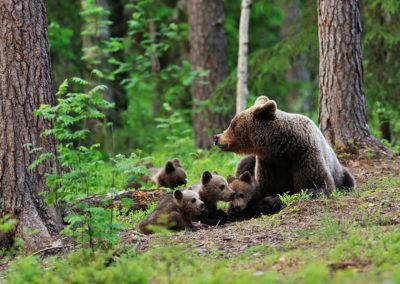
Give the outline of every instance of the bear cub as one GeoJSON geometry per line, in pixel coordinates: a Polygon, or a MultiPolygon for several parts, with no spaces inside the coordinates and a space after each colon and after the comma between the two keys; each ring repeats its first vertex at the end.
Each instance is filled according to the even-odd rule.
{"type": "Polygon", "coordinates": [[[148,169],[151,175],[150,179],[153,183],[157,185],[173,189],[181,185],[186,185],[187,181],[187,175],[181,164],[179,160],[175,158],[171,161],[167,161],[163,168],[150,168],[148,169]]]}
{"type": "Polygon", "coordinates": [[[211,174],[209,171],[205,171],[202,175],[200,183],[190,186],[191,189],[199,194],[200,198],[205,204],[205,212],[194,220],[200,220],[202,224],[204,224],[212,226],[221,225],[227,222],[228,215],[222,210],[218,209],[217,202],[220,201],[228,201],[232,200],[235,194],[233,190],[229,186],[225,178],[221,176],[214,170],[211,174]]]}
{"type": "Polygon", "coordinates": [[[195,230],[201,227],[199,224],[192,224],[192,217],[199,215],[203,212],[205,207],[204,202],[201,201],[198,194],[191,190],[174,190],[176,191],[167,193],[162,197],[154,211],[145,219],[139,223],[139,228],[141,232],[147,235],[153,233],[153,230],[148,225],[156,225],[165,227],[168,229],[177,231],[186,229],[191,230],[195,230]]]}
{"type": "Polygon", "coordinates": [[[283,207],[283,205],[279,197],[268,196],[263,198],[262,196],[262,192],[259,187],[254,178],[249,171],[246,171],[237,178],[231,175],[228,176],[228,182],[230,187],[235,191],[235,195],[232,201],[228,205],[227,211],[228,215],[228,220],[229,222],[245,220],[261,216],[261,214],[273,214],[280,211],[283,207]]]}
{"type": "MultiPolygon", "coordinates": [[[[167,161],[163,167],[153,167],[151,163],[147,166],[150,176],[141,176],[140,180],[146,183],[149,181],[156,185],[173,189],[181,185],[186,185],[187,181],[187,175],[181,164],[179,160],[175,158],[171,161],[167,161]]],[[[142,186],[140,182],[135,182],[127,187],[134,188],[139,188],[142,186]]]]}

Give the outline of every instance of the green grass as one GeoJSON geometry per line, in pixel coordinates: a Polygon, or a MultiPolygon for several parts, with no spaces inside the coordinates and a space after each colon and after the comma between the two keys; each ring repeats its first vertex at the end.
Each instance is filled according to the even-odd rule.
{"type": "Polygon", "coordinates": [[[198,256],[194,250],[184,246],[170,245],[164,248],[153,249],[143,254],[138,255],[132,250],[126,249],[123,254],[117,256],[111,252],[97,252],[93,257],[86,251],[72,252],[64,259],[49,258],[42,262],[39,258],[29,257],[21,258],[13,265],[5,283],[146,283],[150,282],[155,283],[376,283],[384,280],[388,283],[397,283],[400,279],[400,233],[380,227],[366,229],[348,224],[340,226],[346,233],[342,235],[330,230],[331,221],[322,223],[320,232],[329,232],[311,240],[307,247],[290,245],[277,248],[270,248],[264,245],[252,248],[234,258],[203,256],[198,256]],[[311,248],[316,243],[326,248],[320,250],[311,248]]]}

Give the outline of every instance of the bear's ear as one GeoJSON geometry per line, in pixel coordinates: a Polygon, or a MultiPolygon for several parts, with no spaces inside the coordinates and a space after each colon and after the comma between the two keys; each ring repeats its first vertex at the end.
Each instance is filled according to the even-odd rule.
{"type": "Polygon", "coordinates": [[[239,180],[240,180],[247,183],[251,183],[251,175],[249,171],[246,171],[239,176],[239,180]]]}
{"type": "Polygon", "coordinates": [[[179,201],[183,199],[183,194],[181,190],[175,190],[173,193],[174,198],[179,201]]]}
{"type": "Polygon", "coordinates": [[[172,162],[174,166],[178,167],[182,167],[180,162],[179,159],[175,158],[175,160],[174,158],[172,162]]]}
{"type": "Polygon", "coordinates": [[[193,190],[193,188],[194,187],[190,186],[186,189],[189,190],[193,190]]]}
{"type": "Polygon", "coordinates": [[[274,118],[276,112],[277,106],[275,102],[276,101],[270,100],[264,104],[257,107],[253,112],[253,116],[254,120],[270,120],[274,118]]]}
{"type": "Polygon", "coordinates": [[[269,100],[268,97],[264,96],[259,96],[256,100],[254,104],[255,105],[264,104],[269,100]]]}
{"type": "Polygon", "coordinates": [[[172,162],[171,161],[167,161],[165,165],[165,169],[166,173],[170,173],[174,171],[175,169],[175,168],[172,162]]]}
{"type": "Polygon", "coordinates": [[[231,174],[227,176],[227,180],[228,184],[232,183],[235,179],[236,181],[236,177],[231,174]]]}
{"type": "Polygon", "coordinates": [[[204,171],[202,175],[201,182],[204,186],[205,185],[210,182],[210,181],[212,178],[212,176],[210,172],[209,171],[205,171],[205,173],[204,171]]]}
{"type": "Polygon", "coordinates": [[[219,175],[217,171],[214,170],[212,173],[214,175],[219,175]]]}

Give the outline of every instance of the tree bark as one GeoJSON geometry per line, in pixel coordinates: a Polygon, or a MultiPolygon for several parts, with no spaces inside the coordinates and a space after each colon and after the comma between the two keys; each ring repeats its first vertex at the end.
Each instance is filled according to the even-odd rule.
{"type": "MultiPolygon", "coordinates": [[[[109,6],[107,0],[100,0],[93,2],[81,0],[81,9],[84,11],[94,7],[102,8],[104,12],[91,14],[84,19],[84,26],[82,35],[82,48],[86,63],[86,68],[84,78],[88,81],[94,82],[96,85],[103,84],[110,86],[111,82],[104,78],[99,78],[91,73],[94,69],[99,69],[105,75],[111,74],[111,67],[108,61],[110,54],[102,51],[104,47],[104,41],[109,41],[110,37],[110,25],[105,23],[109,20],[109,14],[105,12],[109,11],[109,6]]],[[[93,137],[95,141],[89,141],[89,143],[97,143],[102,144],[106,152],[112,152],[110,138],[112,135],[106,125],[108,121],[115,122],[117,113],[114,108],[105,109],[105,117],[103,125],[99,125],[97,119],[86,119],[85,126],[94,133],[93,137]]],[[[107,88],[103,93],[104,99],[111,103],[115,103],[114,88],[107,88]]]]}
{"type": "Polygon", "coordinates": [[[371,135],[367,121],[364,91],[362,55],[361,44],[361,26],[359,6],[359,0],[336,1],[332,0],[318,0],[318,9],[319,40],[320,48],[319,85],[319,118],[320,128],[327,140],[332,144],[336,143],[338,148],[348,152],[356,150],[349,141],[357,143],[362,147],[366,146],[376,152],[383,150],[384,154],[389,150],[371,135]]]}
{"type": "Polygon", "coordinates": [[[251,3],[251,0],[242,0],[241,7],[241,12],[239,28],[239,41],[238,56],[237,79],[237,84],[236,107],[236,113],[239,113],[247,108],[247,99],[249,91],[247,85],[247,71],[248,43],[248,35],[251,3]]]}
{"type": "MultiPolygon", "coordinates": [[[[196,147],[207,148],[213,146],[212,133],[219,129],[221,130],[227,127],[230,117],[226,114],[212,112],[208,106],[204,106],[201,102],[210,99],[218,84],[224,80],[228,75],[227,57],[226,50],[226,37],[224,23],[224,15],[223,4],[221,0],[188,0],[188,14],[190,41],[190,53],[192,70],[198,70],[199,68],[210,71],[207,76],[200,76],[195,79],[192,86],[193,114],[192,116],[196,147]]],[[[226,98],[222,98],[221,103],[224,103],[226,98]]]]}
{"type": "MultiPolygon", "coordinates": [[[[306,61],[305,54],[301,53],[294,58],[290,58],[290,68],[286,69],[285,76],[286,84],[289,85],[285,98],[286,102],[286,110],[289,112],[311,113],[312,96],[312,92],[310,88],[306,89],[301,87],[300,83],[302,82],[309,81],[310,77],[309,72],[306,67],[306,61]]],[[[283,40],[295,36],[301,27],[297,24],[301,15],[300,14],[300,4],[298,0],[283,4],[283,11],[285,15],[281,28],[280,35],[283,40]]]]}
{"type": "Polygon", "coordinates": [[[19,237],[23,239],[27,249],[31,249],[42,246],[51,241],[51,236],[61,228],[61,215],[54,206],[47,207],[44,196],[38,194],[51,190],[46,184],[45,173],[50,173],[52,168],[56,168],[56,161],[49,159],[42,163],[35,169],[28,169],[29,165],[42,153],[56,153],[56,142],[53,136],[39,137],[45,129],[52,128],[52,123],[40,117],[35,117],[32,112],[42,104],[54,105],[55,101],[52,91],[52,84],[45,1],[41,0],[22,1],[10,0],[2,0],[0,4],[0,15],[1,19],[0,32],[0,217],[8,214],[19,222],[12,232],[6,235],[0,233],[0,247],[11,245],[13,237],[19,237]],[[28,142],[35,148],[43,148],[38,152],[30,154],[28,142]]]}

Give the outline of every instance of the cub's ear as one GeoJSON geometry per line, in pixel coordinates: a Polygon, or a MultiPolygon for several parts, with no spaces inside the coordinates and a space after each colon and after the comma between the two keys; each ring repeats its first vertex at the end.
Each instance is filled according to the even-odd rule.
{"type": "Polygon", "coordinates": [[[183,194],[181,190],[175,190],[173,193],[174,198],[179,201],[183,199],[183,194]]]}
{"type": "Polygon", "coordinates": [[[227,180],[228,184],[232,183],[235,179],[236,181],[236,177],[231,174],[227,176],[227,180]]]}
{"type": "Polygon", "coordinates": [[[259,96],[256,100],[254,104],[255,105],[264,104],[269,100],[268,97],[264,96],[259,96]]]}
{"type": "Polygon", "coordinates": [[[193,190],[193,188],[194,187],[190,186],[186,189],[189,190],[193,190]]]}
{"type": "Polygon", "coordinates": [[[174,166],[178,167],[182,167],[180,162],[179,159],[175,158],[175,160],[174,158],[172,162],[174,166]]]}
{"type": "Polygon", "coordinates": [[[167,161],[164,167],[165,167],[165,169],[166,173],[170,173],[174,171],[175,169],[175,168],[172,162],[171,161],[167,161]]]}
{"type": "Polygon", "coordinates": [[[212,174],[215,175],[219,175],[217,171],[213,170],[215,171],[212,171],[212,174]]]}
{"type": "Polygon", "coordinates": [[[239,176],[239,180],[240,180],[247,183],[251,183],[251,175],[249,171],[246,171],[239,176]]]}
{"type": "Polygon", "coordinates": [[[276,111],[277,107],[276,102],[272,100],[270,100],[264,104],[257,107],[253,112],[253,116],[254,120],[272,120],[275,116],[276,111]]]}
{"type": "Polygon", "coordinates": [[[210,182],[210,181],[212,178],[212,176],[210,172],[209,171],[205,171],[205,173],[204,171],[202,175],[201,182],[204,186],[205,185],[210,182]]]}

